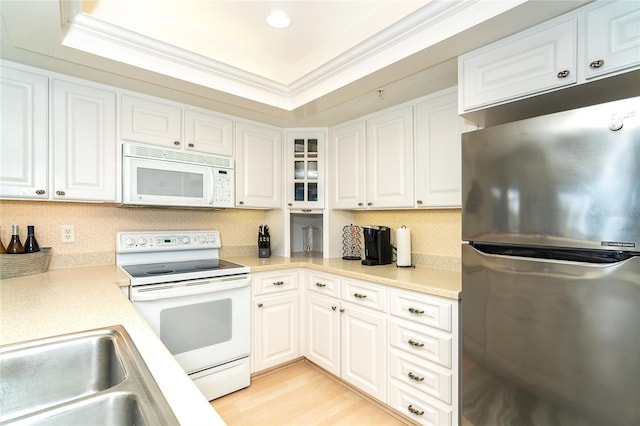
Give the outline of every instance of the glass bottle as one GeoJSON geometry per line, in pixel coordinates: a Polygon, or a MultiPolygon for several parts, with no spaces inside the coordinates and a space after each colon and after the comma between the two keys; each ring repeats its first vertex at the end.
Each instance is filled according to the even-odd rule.
{"type": "Polygon", "coordinates": [[[33,225],[29,225],[28,227],[27,225],[28,231],[28,235],[24,245],[24,252],[27,253],[31,253],[40,251],[39,245],[38,244],[35,238],[34,231],[34,227],[33,225]]]}
{"type": "Polygon", "coordinates": [[[20,240],[19,233],[19,225],[12,225],[12,236],[10,241],[6,249],[7,253],[12,254],[18,254],[24,252],[24,248],[20,240]]]}
{"type": "Polygon", "coordinates": [[[0,237],[0,254],[2,254],[6,253],[6,251],[5,247],[2,242],[0,237]]]}

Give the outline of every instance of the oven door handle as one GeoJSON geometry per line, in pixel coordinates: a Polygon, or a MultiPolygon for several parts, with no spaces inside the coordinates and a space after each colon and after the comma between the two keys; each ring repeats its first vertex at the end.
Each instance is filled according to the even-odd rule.
{"type": "Polygon", "coordinates": [[[131,299],[133,302],[144,301],[150,301],[173,298],[220,292],[249,286],[251,279],[245,278],[243,279],[236,279],[231,281],[217,280],[199,280],[176,283],[168,283],[165,285],[158,285],[135,287],[131,287],[131,299]]]}

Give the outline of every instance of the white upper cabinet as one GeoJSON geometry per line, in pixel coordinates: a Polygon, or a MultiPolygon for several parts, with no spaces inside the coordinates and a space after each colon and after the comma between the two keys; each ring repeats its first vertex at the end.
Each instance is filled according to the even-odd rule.
{"type": "Polygon", "coordinates": [[[233,121],[229,119],[208,112],[184,109],[184,133],[185,149],[213,154],[229,156],[233,156],[233,121]]]}
{"type": "Polygon", "coordinates": [[[324,173],[325,167],[324,163],[326,154],[326,130],[310,130],[287,130],[285,135],[287,158],[287,165],[285,181],[287,196],[287,207],[291,208],[314,209],[322,209],[324,205],[324,187],[325,177],[324,173]]]}
{"type": "Polygon", "coordinates": [[[599,76],[632,67],[640,65],[640,1],[620,1],[602,5],[586,13],[586,43],[585,68],[588,78],[599,76]]]}
{"type": "Polygon", "coordinates": [[[123,94],[121,101],[121,139],[128,141],[146,143],[174,148],[220,155],[233,156],[233,120],[206,110],[201,110],[194,107],[184,108],[180,105],[161,100],[155,100],[123,94]]]}
{"type": "Polygon", "coordinates": [[[331,171],[331,207],[338,209],[361,209],[366,207],[366,125],[364,119],[343,125],[331,129],[330,133],[331,171]]]}
{"type": "Polygon", "coordinates": [[[116,162],[116,92],[53,79],[52,86],[53,109],[52,113],[53,195],[53,199],[99,201],[116,201],[117,193],[116,162]]]}
{"type": "Polygon", "coordinates": [[[415,124],[416,128],[415,149],[416,206],[420,208],[457,208],[461,206],[461,133],[466,131],[475,130],[475,126],[467,125],[457,112],[457,87],[453,87],[428,96],[416,104],[415,111],[415,124]]]}
{"type": "Polygon", "coordinates": [[[129,141],[147,143],[175,148],[180,148],[182,144],[182,111],[180,107],[164,102],[159,102],[127,95],[121,95],[121,139],[129,141]]]}
{"type": "Polygon", "coordinates": [[[402,108],[389,111],[367,120],[367,147],[366,151],[367,167],[367,206],[374,208],[398,208],[414,206],[413,162],[413,111],[411,105],[402,108]]]}
{"type": "Polygon", "coordinates": [[[527,31],[508,38],[465,55],[459,57],[459,80],[463,109],[467,110],[576,83],[577,79],[577,56],[576,49],[577,19],[571,19],[546,28],[537,27],[532,31],[527,31]]]}
{"type": "Polygon", "coordinates": [[[331,166],[332,208],[341,209],[373,209],[414,207],[413,146],[413,110],[411,105],[398,108],[392,108],[374,116],[335,127],[331,129],[331,166]]]}
{"type": "Polygon", "coordinates": [[[614,2],[596,1],[559,17],[458,57],[459,89],[459,112],[463,113],[563,88],[570,85],[583,84],[589,80],[637,69],[640,65],[640,2],[623,0],[614,2]]]}
{"type": "Polygon", "coordinates": [[[267,208],[282,208],[282,131],[276,128],[255,123],[237,122],[235,142],[236,147],[236,205],[240,207],[267,208]]]}
{"type": "Polygon", "coordinates": [[[48,77],[3,66],[0,71],[0,196],[19,198],[48,198],[48,171],[47,162],[48,140],[48,77]]]}

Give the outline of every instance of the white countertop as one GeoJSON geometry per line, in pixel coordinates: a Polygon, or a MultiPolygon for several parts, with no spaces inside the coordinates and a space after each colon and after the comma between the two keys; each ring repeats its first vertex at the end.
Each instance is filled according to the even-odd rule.
{"type": "Polygon", "coordinates": [[[100,266],[51,270],[46,273],[0,280],[0,344],[3,345],[119,324],[124,326],[142,356],[181,425],[225,425],[223,421],[148,325],[135,310],[116,284],[126,278],[115,266],[100,266]]]}

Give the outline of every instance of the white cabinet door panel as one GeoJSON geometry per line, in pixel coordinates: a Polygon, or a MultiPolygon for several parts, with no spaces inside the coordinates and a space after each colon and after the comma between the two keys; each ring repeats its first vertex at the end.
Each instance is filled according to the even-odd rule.
{"type": "Polygon", "coordinates": [[[190,150],[218,155],[233,156],[233,121],[229,119],[208,113],[190,110],[184,110],[184,137],[185,149],[190,150]]]}
{"type": "Polygon", "coordinates": [[[255,312],[255,335],[254,354],[255,372],[275,366],[299,357],[299,304],[297,291],[288,294],[257,298],[255,312]]]}
{"type": "Polygon", "coordinates": [[[460,83],[463,90],[462,101],[464,111],[485,105],[497,103],[516,97],[532,94],[576,83],[577,79],[577,19],[572,19],[531,34],[527,32],[505,44],[498,43],[489,49],[483,49],[469,56],[461,57],[460,83]]]}
{"type": "Polygon", "coordinates": [[[587,78],[598,76],[640,64],[640,1],[618,1],[598,8],[587,13],[587,20],[586,29],[587,33],[585,65],[587,78]]]}
{"type": "Polygon", "coordinates": [[[339,301],[325,297],[308,294],[306,296],[305,320],[306,330],[305,342],[306,346],[305,356],[310,360],[324,369],[337,376],[340,376],[340,322],[339,301]]]}
{"type": "Polygon", "coordinates": [[[366,128],[364,120],[331,129],[331,205],[334,209],[360,209],[365,208],[366,198],[366,128]]]}
{"type": "Polygon", "coordinates": [[[53,130],[53,198],[95,201],[116,201],[117,190],[116,167],[116,93],[63,81],[53,80],[53,112],[52,116],[53,130]]]}
{"type": "Polygon", "coordinates": [[[48,198],[48,169],[47,165],[48,139],[48,80],[45,76],[3,67],[0,74],[0,197],[48,198]]]}
{"type": "Polygon", "coordinates": [[[121,138],[128,141],[147,143],[174,148],[180,148],[182,143],[182,109],[177,106],[134,97],[122,94],[121,107],[121,138]]]}

